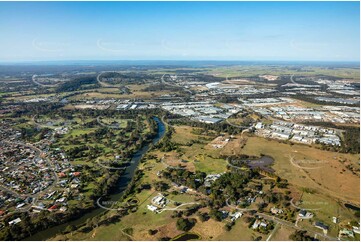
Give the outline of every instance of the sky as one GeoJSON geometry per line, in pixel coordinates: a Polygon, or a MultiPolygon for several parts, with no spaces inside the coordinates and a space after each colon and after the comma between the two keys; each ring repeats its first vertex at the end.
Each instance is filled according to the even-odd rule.
{"type": "Polygon", "coordinates": [[[360,61],[360,2],[0,2],[0,62],[76,60],[231,60],[324,61],[360,61]]]}

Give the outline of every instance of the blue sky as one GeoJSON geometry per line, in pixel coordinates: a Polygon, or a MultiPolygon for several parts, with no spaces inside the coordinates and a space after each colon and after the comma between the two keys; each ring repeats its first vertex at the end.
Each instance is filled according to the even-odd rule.
{"type": "Polygon", "coordinates": [[[85,60],[262,60],[359,61],[360,57],[360,9],[359,2],[0,2],[0,61],[85,60]]]}

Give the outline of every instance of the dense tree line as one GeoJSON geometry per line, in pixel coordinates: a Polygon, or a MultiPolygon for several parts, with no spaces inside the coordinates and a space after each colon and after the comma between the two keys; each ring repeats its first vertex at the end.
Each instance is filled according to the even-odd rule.
{"type": "Polygon", "coordinates": [[[83,77],[75,78],[74,80],[66,82],[60,85],[56,88],[56,92],[70,92],[80,90],[91,89],[96,88],[100,86],[97,81],[95,76],[86,76],[88,77],[83,77]]]}
{"type": "Polygon", "coordinates": [[[179,91],[183,91],[183,88],[179,87],[173,86],[162,84],[155,84],[157,85],[152,85],[147,87],[141,90],[147,92],[163,91],[167,90],[165,91],[172,91],[174,92],[179,91]]]}
{"type": "Polygon", "coordinates": [[[307,231],[297,230],[289,236],[289,239],[295,241],[318,241],[318,239],[316,239],[313,237],[307,234],[307,231]]]}

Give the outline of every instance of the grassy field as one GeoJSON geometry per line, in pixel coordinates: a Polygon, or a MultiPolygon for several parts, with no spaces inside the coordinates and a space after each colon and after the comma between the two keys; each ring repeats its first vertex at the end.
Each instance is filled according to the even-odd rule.
{"type": "MultiPolygon", "coordinates": [[[[176,132],[172,135],[172,141],[180,144],[180,151],[162,152],[153,149],[148,155],[155,155],[157,159],[151,158],[140,164],[138,168],[145,172],[140,181],[141,184],[150,183],[153,189],[143,191],[130,196],[139,200],[137,211],[129,213],[119,221],[107,226],[101,226],[86,234],[78,232],[55,239],[86,240],[158,240],[163,237],[171,238],[182,233],[176,227],[177,218],[171,218],[173,211],[167,211],[157,214],[148,210],[147,205],[151,203],[151,199],[160,192],[154,190],[154,184],[159,181],[165,181],[173,189],[170,182],[157,176],[157,172],[163,170],[166,166],[158,160],[163,156],[184,159],[193,164],[196,170],[203,171],[209,174],[222,172],[227,170],[226,161],[219,158],[220,154],[239,153],[258,156],[264,154],[272,156],[275,160],[273,167],[281,178],[287,179],[291,185],[289,189],[292,191],[291,196],[303,201],[299,206],[313,210],[316,217],[311,221],[302,221],[302,225],[306,228],[314,229],[312,221],[319,220],[331,225],[333,216],[337,216],[340,220],[345,222],[355,218],[353,213],[341,205],[338,199],[347,201],[358,202],[358,187],[359,178],[347,170],[343,171],[344,165],[338,160],[347,159],[357,163],[358,155],[343,154],[319,150],[305,145],[292,145],[245,134],[242,138],[240,134],[233,137],[224,148],[216,149],[208,145],[215,137],[211,136],[194,134],[192,126],[174,126],[176,132]],[[315,165],[324,165],[321,172],[317,169],[302,169],[293,165],[290,160],[290,154],[299,160],[319,161],[315,165]],[[195,143],[190,146],[184,144],[200,138],[206,139],[200,143],[195,143]],[[149,229],[155,229],[159,231],[154,235],[149,234],[149,229]],[[128,235],[123,232],[127,228],[131,228],[133,232],[128,235]],[[302,191],[304,187],[310,188],[307,193],[302,191]],[[242,149],[243,141],[245,145],[242,149]]],[[[268,235],[262,235],[249,228],[242,218],[238,220],[229,233],[224,228],[225,222],[218,222],[212,219],[202,222],[194,215],[198,223],[190,230],[202,236],[202,240],[253,240],[261,235],[263,240],[267,239],[268,235]]],[[[189,194],[173,194],[169,192],[168,198],[172,201],[167,207],[174,208],[173,201],[184,203],[194,202],[196,197],[189,194]]],[[[270,240],[287,240],[294,230],[280,225],[270,240]]],[[[332,224],[330,234],[335,236],[338,228],[332,224]]],[[[116,212],[111,211],[102,217],[110,216],[116,212]]],[[[313,166],[312,162],[306,165],[313,166]]]]}
{"type": "Polygon", "coordinates": [[[90,233],[75,232],[71,234],[62,235],[58,235],[50,240],[59,241],[69,240],[80,241],[88,240],[95,241],[117,240],[119,241],[127,241],[131,240],[129,236],[128,236],[122,232],[122,228],[114,224],[110,224],[112,225],[105,226],[101,226],[96,228],[90,233]]]}
{"type": "Polygon", "coordinates": [[[280,224],[278,228],[273,235],[270,240],[273,241],[285,241],[290,240],[289,237],[295,230],[287,226],[281,225],[280,224]]]}
{"type": "Polygon", "coordinates": [[[272,156],[275,160],[273,167],[276,171],[277,175],[300,187],[306,187],[315,189],[333,197],[359,204],[360,189],[359,178],[346,168],[339,160],[346,159],[356,163],[359,161],[359,155],[345,154],[321,150],[304,145],[293,144],[295,145],[286,144],[273,140],[268,140],[258,137],[249,137],[242,153],[250,155],[257,155],[264,154],[272,156]],[[289,157],[292,156],[297,160],[304,160],[308,166],[323,167],[312,169],[301,169],[292,165],[289,157]]]}
{"type": "Polygon", "coordinates": [[[113,124],[111,123],[113,122],[117,122],[119,124],[119,128],[125,128],[127,126],[128,120],[124,119],[113,118],[105,117],[107,118],[102,118],[100,119],[102,123],[109,125],[113,124]]]}
{"type": "Polygon", "coordinates": [[[250,66],[239,66],[217,67],[213,68],[209,71],[205,71],[206,74],[214,75],[220,77],[249,77],[263,75],[292,75],[292,74],[306,76],[324,75],[328,76],[332,76],[341,78],[360,79],[360,74],[359,69],[353,68],[333,68],[335,69],[327,68],[306,66],[299,69],[287,68],[279,66],[269,66],[257,65],[253,66],[249,65],[250,66]]]}
{"type": "Polygon", "coordinates": [[[242,240],[243,241],[251,241],[255,238],[262,235],[262,239],[265,240],[265,236],[253,231],[252,229],[248,228],[247,224],[246,224],[241,220],[243,219],[239,219],[235,224],[231,231],[227,232],[228,233],[223,233],[216,237],[215,240],[238,241],[242,240]]]}
{"type": "Polygon", "coordinates": [[[193,140],[199,140],[200,136],[202,138],[210,138],[210,136],[204,135],[199,135],[192,133],[193,129],[196,130],[200,130],[200,128],[194,128],[189,126],[183,125],[179,125],[181,126],[174,126],[175,131],[173,135],[172,136],[172,141],[181,144],[185,144],[193,140]]]}

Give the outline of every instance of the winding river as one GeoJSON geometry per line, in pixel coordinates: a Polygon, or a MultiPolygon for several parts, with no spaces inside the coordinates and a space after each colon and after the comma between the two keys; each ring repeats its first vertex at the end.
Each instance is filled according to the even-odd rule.
{"type": "MultiPolygon", "coordinates": [[[[102,208],[97,208],[87,213],[75,220],[59,225],[55,226],[39,232],[23,240],[28,241],[37,241],[46,240],[51,238],[64,231],[67,226],[72,225],[78,226],[86,222],[90,218],[94,217],[108,211],[102,208]]],[[[137,167],[140,161],[143,156],[151,147],[149,143],[138,150],[133,156],[129,165],[119,179],[117,188],[115,190],[109,197],[108,201],[118,201],[121,197],[123,192],[127,187],[134,175],[137,167]]],[[[165,124],[157,117],[152,117],[157,122],[158,128],[157,135],[153,139],[151,143],[155,144],[164,136],[166,129],[165,124]]]]}

